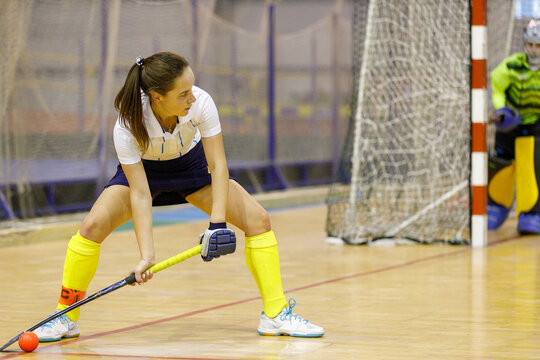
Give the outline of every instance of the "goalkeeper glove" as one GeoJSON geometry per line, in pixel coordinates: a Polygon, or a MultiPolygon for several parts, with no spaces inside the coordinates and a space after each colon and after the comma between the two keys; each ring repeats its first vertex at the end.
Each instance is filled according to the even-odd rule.
{"type": "Polygon", "coordinates": [[[521,116],[518,110],[515,110],[507,106],[502,108],[498,109],[494,112],[494,121],[496,126],[498,130],[503,132],[507,132],[513,129],[518,126],[521,122],[521,116]]]}

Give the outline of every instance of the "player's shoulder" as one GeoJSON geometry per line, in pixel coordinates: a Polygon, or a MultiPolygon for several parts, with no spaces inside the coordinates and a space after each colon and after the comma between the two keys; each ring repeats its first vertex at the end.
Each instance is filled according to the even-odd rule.
{"type": "Polygon", "coordinates": [[[214,101],[209,93],[203,89],[199,87],[193,85],[192,90],[193,94],[196,100],[192,107],[192,114],[196,117],[202,116],[202,114],[206,113],[211,109],[215,108],[215,104],[214,101]]]}
{"type": "Polygon", "coordinates": [[[520,70],[524,68],[526,68],[527,58],[525,53],[523,52],[517,52],[507,57],[503,62],[509,70],[512,69],[516,70],[520,70]]]}
{"type": "Polygon", "coordinates": [[[115,122],[114,128],[114,132],[116,132],[121,130],[126,127],[125,126],[121,120],[120,116],[118,116],[115,122]]]}
{"type": "Polygon", "coordinates": [[[128,123],[123,121],[122,120],[119,115],[116,121],[113,130],[113,134],[116,136],[120,136],[118,135],[131,137],[132,135],[128,123]]]}
{"type": "Polygon", "coordinates": [[[199,87],[194,85],[192,88],[193,95],[194,95],[197,100],[201,99],[202,100],[211,99],[211,95],[206,91],[203,89],[199,87]]]}
{"type": "Polygon", "coordinates": [[[128,129],[128,124],[127,124],[123,121],[122,120],[120,116],[118,116],[114,126],[114,131],[120,131],[118,130],[128,129]]]}

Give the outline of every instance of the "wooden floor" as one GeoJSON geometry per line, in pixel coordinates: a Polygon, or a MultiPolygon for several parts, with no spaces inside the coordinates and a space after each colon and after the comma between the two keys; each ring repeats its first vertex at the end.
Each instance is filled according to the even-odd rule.
{"type": "MultiPolygon", "coordinates": [[[[163,271],[142,287],[125,287],[85,305],[80,320],[81,338],[42,345],[32,354],[21,353],[16,343],[0,354],[0,359],[21,357],[31,359],[409,359],[540,359],[540,236],[518,237],[515,231],[515,219],[510,219],[503,229],[490,235],[490,247],[474,250],[464,246],[408,246],[388,247],[340,246],[324,244],[326,207],[319,205],[272,213],[273,227],[278,238],[283,282],[287,297],[296,298],[295,312],[326,329],[326,336],[318,339],[257,336],[256,329],[262,306],[256,286],[245,265],[243,254],[244,236],[239,237],[239,250],[234,254],[206,264],[198,256],[163,271]]],[[[68,239],[0,248],[0,346],[19,332],[43,319],[54,310],[59,293],[63,261],[68,239]]],[[[91,294],[123,278],[137,259],[137,248],[132,230],[113,233],[103,246],[98,271],[89,289],[91,294]]],[[[207,224],[201,221],[155,228],[157,259],[163,259],[195,245],[195,239],[207,224]]]]}

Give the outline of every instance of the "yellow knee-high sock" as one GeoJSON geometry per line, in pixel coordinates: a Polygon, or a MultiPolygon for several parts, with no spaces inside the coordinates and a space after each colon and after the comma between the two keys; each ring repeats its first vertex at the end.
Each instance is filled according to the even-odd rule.
{"type": "MultiPolygon", "coordinates": [[[[63,274],[62,289],[57,309],[61,310],[78,301],[84,298],[87,289],[96,271],[99,259],[100,249],[100,244],[84,238],[78,232],[70,240],[65,260],[63,274]]],[[[73,321],[77,321],[80,315],[80,307],[67,313],[67,316],[73,321]]]]}
{"type": "Polygon", "coordinates": [[[270,231],[262,234],[245,238],[245,257],[247,265],[255,280],[260,291],[263,302],[264,312],[268,317],[272,318],[278,315],[287,304],[282,288],[277,243],[274,233],[270,231]]]}

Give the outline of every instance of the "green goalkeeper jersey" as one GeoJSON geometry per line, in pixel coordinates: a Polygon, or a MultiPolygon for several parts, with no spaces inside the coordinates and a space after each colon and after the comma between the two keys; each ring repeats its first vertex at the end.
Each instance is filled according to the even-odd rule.
{"type": "Polygon", "coordinates": [[[507,58],[494,69],[491,73],[492,97],[494,108],[497,109],[507,106],[519,110],[522,118],[522,124],[532,124],[537,122],[540,118],[540,70],[532,71],[527,62],[525,53],[516,53],[507,58]]]}

